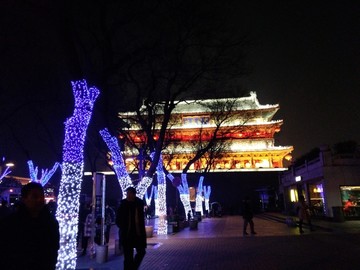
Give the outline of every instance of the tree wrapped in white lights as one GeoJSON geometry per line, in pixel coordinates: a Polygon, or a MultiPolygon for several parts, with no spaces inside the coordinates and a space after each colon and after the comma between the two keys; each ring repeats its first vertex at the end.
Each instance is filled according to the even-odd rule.
{"type": "Polygon", "coordinates": [[[127,173],[122,154],[118,145],[118,142],[116,137],[110,135],[109,131],[106,128],[102,130],[101,129],[100,133],[103,139],[111,153],[111,159],[113,163],[113,169],[115,172],[117,176],[120,187],[122,191],[122,199],[126,198],[126,189],[131,186],[133,186],[131,179],[128,173],[127,173]]]}
{"type": "MultiPolygon", "coordinates": [[[[164,216],[167,214],[166,211],[167,207],[166,206],[166,181],[165,174],[163,168],[163,162],[162,157],[161,155],[156,169],[157,176],[157,180],[158,184],[157,187],[157,195],[159,207],[158,211],[158,215],[160,216],[164,216]]],[[[150,156],[153,157],[153,154],[150,156]]]]}
{"type": "Polygon", "coordinates": [[[152,198],[153,198],[154,191],[154,187],[155,186],[151,185],[150,195],[148,195],[147,191],[145,194],[145,201],[147,206],[150,207],[152,198]]]}
{"type": "MultiPolygon", "coordinates": [[[[181,182],[177,187],[178,190],[180,195],[180,199],[184,207],[186,219],[189,216],[186,214],[190,213],[190,217],[193,218],[193,214],[191,208],[190,200],[190,196],[188,184],[187,179],[187,174],[183,174],[185,173],[181,174],[181,182]]],[[[174,183],[175,178],[172,174],[168,174],[167,176],[170,181],[174,183]]]]}
{"type": "Polygon", "coordinates": [[[72,82],[72,87],[75,100],[74,112],[72,116],[65,121],[65,136],[63,148],[63,153],[62,174],[59,191],[58,206],[56,213],[56,217],[59,222],[60,232],[60,248],[58,254],[58,259],[56,269],[76,269],[77,248],[76,250],[77,240],[78,216],[79,210],[81,186],[84,167],[84,156],[83,152],[86,133],[91,117],[94,104],[99,94],[99,90],[94,87],[88,88],[85,80],[72,82]]]}
{"type": "MultiPolygon", "coordinates": [[[[167,233],[167,224],[166,213],[167,215],[166,208],[167,210],[166,201],[166,179],[165,174],[163,168],[163,162],[161,154],[156,169],[158,186],[157,187],[158,212],[159,219],[158,226],[158,235],[166,235],[167,233]]],[[[152,159],[154,154],[154,152],[150,155],[152,159]]]]}
{"type": "MultiPolygon", "coordinates": [[[[107,145],[111,153],[112,160],[114,169],[118,179],[120,186],[122,190],[123,198],[125,198],[125,192],[128,187],[133,185],[130,177],[127,171],[124,163],[122,154],[116,137],[110,135],[109,131],[106,129],[102,129],[100,133],[104,141],[107,145]]],[[[152,178],[145,175],[135,187],[137,192],[136,196],[142,199],[144,196],[148,188],[152,182],[152,178]]]]}
{"type": "Polygon", "coordinates": [[[195,211],[201,213],[201,217],[203,214],[203,205],[202,207],[203,198],[202,194],[203,190],[203,181],[204,177],[202,175],[199,180],[197,192],[196,197],[195,211]]]}
{"type": "Polygon", "coordinates": [[[30,179],[31,179],[31,182],[35,182],[39,183],[43,186],[45,186],[51,178],[59,166],[61,164],[58,162],[56,162],[53,167],[49,172],[48,169],[42,169],[41,177],[39,179],[38,176],[38,166],[34,167],[33,161],[31,160],[30,160],[26,163],[28,163],[30,179]]]}
{"type": "Polygon", "coordinates": [[[205,205],[205,209],[207,212],[208,214],[210,209],[209,205],[209,201],[211,192],[211,186],[204,186],[204,191],[205,205]]]}
{"type": "Polygon", "coordinates": [[[159,203],[158,194],[158,190],[157,186],[154,186],[154,198],[155,212],[155,216],[159,216],[159,203]]]}

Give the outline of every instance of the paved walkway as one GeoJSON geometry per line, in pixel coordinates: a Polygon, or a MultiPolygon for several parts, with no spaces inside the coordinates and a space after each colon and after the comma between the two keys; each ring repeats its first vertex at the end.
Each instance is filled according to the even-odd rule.
{"type": "MultiPolygon", "coordinates": [[[[156,235],[148,240],[147,253],[141,266],[140,270],[174,269],[195,270],[202,269],[206,270],[251,269],[319,269],[319,259],[321,264],[321,269],[345,269],[343,267],[352,267],[354,263],[360,266],[357,259],[360,253],[360,221],[348,221],[341,223],[313,220],[316,232],[310,232],[305,226],[305,235],[299,235],[298,228],[286,226],[284,215],[275,213],[257,215],[254,219],[257,235],[243,237],[242,232],[242,218],[238,216],[227,216],[220,218],[211,218],[203,219],[198,225],[198,230],[190,230],[186,228],[176,234],[162,235],[156,235]],[[334,259],[341,255],[340,261],[334,259]],[[337,262],[340,267],[336,268],[337,262]],[[345,253],[341,253],[348,249],[345,253]]],[[[78,258],[77,269],[88,270],[118,270],[123,269],[123,256],[115,255],[114,244],[117,231],[113,225],[112,238],[109,244],[109,255],[106,263],[97,263],[95,259],[91,259],[87,256],[78,258]]]]}

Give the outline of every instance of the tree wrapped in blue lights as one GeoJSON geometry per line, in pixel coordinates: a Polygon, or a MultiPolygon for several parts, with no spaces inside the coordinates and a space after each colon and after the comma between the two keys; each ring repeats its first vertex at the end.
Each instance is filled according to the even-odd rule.
{"type": "Polygon", "coordinates": [[[210,207],[209,208],[209,203],[211,192],[211,186],[204,186],[204,190],[205,204],[205,209],[207,212],[208,213],[209,213],[210,207]]]}
{"type": "MultiPolygon", "coordinates": [[[[186,214],[186,219],[188,216],[187,214],[190,213],[190,217],[193,218],[193,213],[191,207],[190,200],[190,196],[187,178],[187,174],[186,173],[182,173],[181,176],[181,182],[177,187],[178,190],[180,195],[180,199],[184,207],[185,212],[186,214]]],[[[174,184],[175,177],[171,174],[167,174],[168,179],[174,184]]]]}
{"type": "Polygon", "coordinates": [[[49,172],[48,169],[42,169],[41,177],[39,179],[38,176],[38,166],[34,167],[33,161],[31,160],[30,160],[26,163],[28,163],[30,179],[31,179],[31,182],[37,182],[41,184],[43,186],[45,186],[49,181],[59,166],[61,164],[58,162],[56,162],[53,167],[49,172]]]}
{"type": "MultiPolygon", "coordinates": [[[[125,192],[128,187],[133,185],[130,177],[126,169],[117,139],[113,136],[111,136],[107,129],[102,129],[100,133],[104,141],[107,145],[111,153],[112,160],[113,164],[113,168],[117,176],[120,186],[122,190],[123,198],[125,198],[125,192]]],[[[152,182],[152,178],[145,175],[135,187],[137,191],[136,196],[142,199],[144,196],[148,188],[152,182]]]]}
{"type": "Polygon", "coordinates": [[[203,214],[203,205],[202,207],[203,198],[202,194],[203,190],[203,181],[204,177],[202,175],[199,180],[197,192],[196,196],[196,200],[195,211],[201,213],[202,216],[203,214]]]}
{"type": "Polygon", "coordinates": [[[75,100],[74,112],[72,116],[65,121],[65,136],[63,150],[62,174],[59,191],[58,206],[56,213],[56,217],[59,222],[60,232],[60,248],[58,254],[58,259],[56,269],[76,269],[77,248],[77,240],[78,217],[80,201],[80,196],[84,165],[84,155],[83,153],[86,133],[91,117],[95,101],[99,94],[99,90],[94,87],[88,88],[85,80],[72,82],[72,87],[75,100]]]}
{"type": "Polygon", "coordinates": [[[109,131],[106,128],[102,130],[101,129],[100,133],[103,139],[111,153],[111,159],[113,163],[113,169],[117,175],[118,181],[122,191],[122,198],[126,198],[126,189],[131,186],[133,186],[131,179],[128,173],[127,173],[122,154],[116,137],[110,135],[109,131]]]}

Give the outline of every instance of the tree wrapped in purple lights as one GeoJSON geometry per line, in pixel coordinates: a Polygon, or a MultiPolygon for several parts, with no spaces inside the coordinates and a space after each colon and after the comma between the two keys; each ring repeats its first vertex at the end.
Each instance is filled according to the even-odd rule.
{"type": "Polygon", "coordinates": [[[61,164],[58,162],[56,162],[53,167],[49,172],[48,169],[42,169],[41,177],[39,179],[38,176],[38,166],[34,167],[33,161],[31,160],[30,160],[26,163],[28,163],[30,179],[31,179],[31,182],[37,182],[41,184],[43,186],[45,186],[49,181],[59,166],[61,164]]]}
{"type": "Polygon", "coordinates": [[[56,217],[59,222],[60,232],[60,248],[58,254],[58,259],[56,269],[76,269],[77,247],[77,235],[78,217],[80,201],[80,196],[84,165],[84,155],[83,153],[86,133],[92,114],[94,104],[99,94],[99,90],[94,87],[88,88],[85,80],[72,82],[72,87],[75,100],[74,112],[72,116],[65,121],[65,136],[63,148],[62,174],[59,191],[58,206],[56,213],[56,217]]]}

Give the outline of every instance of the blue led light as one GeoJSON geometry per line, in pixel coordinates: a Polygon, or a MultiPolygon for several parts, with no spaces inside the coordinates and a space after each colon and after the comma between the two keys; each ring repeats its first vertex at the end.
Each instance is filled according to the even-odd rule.
{"type": "Polygon", "coordinates": [[[60,163],[56,162],[53,167],[49,172],[48,169],[42,169],[41,177],[39,179],[38,176],[38,169],[37,165],[34,169],[33,161],[31,160],[30,160],[26,163],[28,163],[30,179],[31,179],[31,182],[37,182],[44,186],[47,184],[57,169],[59,167],[60,163]]]}

